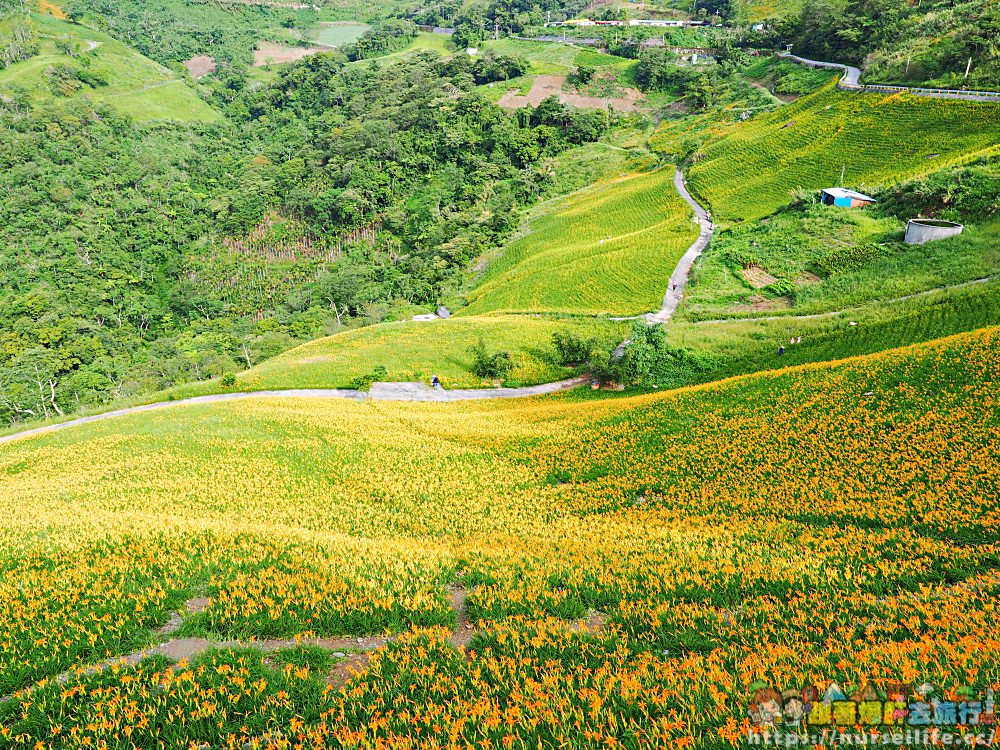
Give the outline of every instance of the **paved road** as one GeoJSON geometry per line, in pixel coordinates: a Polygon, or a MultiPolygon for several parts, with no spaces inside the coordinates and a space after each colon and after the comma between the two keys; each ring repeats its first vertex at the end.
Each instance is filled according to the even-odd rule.
{"type": "Polygon", "coordinates": [[[571,379],[538,385],[516,388],[470,389],[434,389],[421,382],[375,383],[370,392],[344,389],[306,389],[245,392],[208,395],[125,408],[35,428],[0,437],[0,444],[94,422],[132,414],[162,409],[173,406],[209,403],[260,397],[295,398],[330,398],[356,400],[451,402],[472,400],[517,398],[549,394],[576,387],[588,383],[588,377],[577,377],[571,379]]]}
{"type": "MultiPolygon", "coordinates": [[[[43,426],[0,437],[0,444],[106,419],[165,408],[170,406],[209,403],[257,397],[306,398],[334,398],[360,400],[443,402],[527,397],[554,393],[582,385],[589,381],[586,376],[556,382],[519,388],[466,389],[434,389],[423,383],[374,383],[370,392],[342,389],[309,389],[245,392],[209,395],[125,408],[70,420],[61,423],[43,426]]],[[[692,207],[700,226],[699,236],[682,257],[671,276],[661,310],[642,316],[635,316],[656,323],[665,323],[671,318],[683,297],[689,275],[694,264],[713,236],[714,228],[708,213],[686,190],[683,171],[676,169],[674,183],[679,194],[692,207]]],[[[614,353],[620,357],[629,341],[625,341],[614,353]]]]}
{"type": "Polygon", "coordinates": [[[714,233],[714,227],[709,214],[691,195],[686,187],[683,172],[678,168],[675,173],[674,183],[678,192],[694,211],[700,227],[699,236],[682,257],[671,276],[661,309],[647,318],[655,323],[664,323],[669,321],[683,298],[683,294],[691,271],[696,260],[708,245],[714,233]]]}
{"type": "Polygon", "coordinates": [[[844,71],[844,75],[839,83],[842,88],[859,89],[863,89],[860,80],[862,72],[859,68],[842,64],[818,61],[812,60],[787,53],[781,53],[779,56],[810,67],[837,69],[844,71]]]}
{"type": "Polygon", "coordinates": [[[780,57],[794,61],[810,67],[837,69],[845,72],[838,84],[840,88],[846,90],[891,93],[905,92],[915,96],[944,99],[956,99],[978,101],[1000,101],[1000,92],[973,91],[919,87],[898,86],[871,84],[860,84],[861,70],[855,67],[842,64],[811,60],[787,53],[779,53],[780,57]]]}

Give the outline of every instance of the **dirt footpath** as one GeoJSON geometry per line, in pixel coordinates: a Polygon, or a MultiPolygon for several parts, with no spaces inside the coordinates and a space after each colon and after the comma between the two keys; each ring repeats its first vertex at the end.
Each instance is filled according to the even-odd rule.
{"type": "Polygon", "coordinates": [[[628,88],[624,89],[624,96],[616,98],[604,97],[591,97],[562,91],[567,76],[559,75],[539,75],[527,95],[520,95],[514,91],[507,91],[498,102],[499,106],[512,110],[530,106],[535,107],[550,96],[557,96],[562,103],[580,108],[593,109],[605,109],[609,107],[619,112],[632,112],[638,110],[641,99],[641,92],[628,88]]]}

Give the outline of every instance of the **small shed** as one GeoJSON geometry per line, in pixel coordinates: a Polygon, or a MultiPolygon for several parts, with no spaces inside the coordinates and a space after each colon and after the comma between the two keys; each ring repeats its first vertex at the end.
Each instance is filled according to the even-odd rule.
{"type": "Polygon", "coordinates": [[[821,191],[821,199],[824,204],[844,207],[857,208],[875,204],[877,201],[873,198],[869,196],[855,191],[842,188],[828,188],[821,191]]]}

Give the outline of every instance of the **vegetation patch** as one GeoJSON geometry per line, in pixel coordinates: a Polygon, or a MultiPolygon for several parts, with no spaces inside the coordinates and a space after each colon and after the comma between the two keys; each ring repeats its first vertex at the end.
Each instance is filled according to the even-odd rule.
{"type": "Polygon", "coordinates": [[[530,385],[558,380],[569,376],[574,372],[557,361],[550,340],[555,331],[567,331],[597,337],[605,348],[616,345],[624,336],[626,327],[616,323],[569,319],[561,320],[522,316],[501,318],[454,318],[447,320],[390,323],[349,332],[318,340],[290,351],[238,376],[236,390],[259,390],[301,388],[344,388],[353,386],[355,378],[366,375],[374,364],[383,366],[386,372],[378,380],[430,382],[436,374],[445,387],[481,387],[499,379],[506,385],[530,385]],[[499,352],[509,353],[510,368],[502,372],[476,372],[477,363],[499,352]],[[489,343],[480,357],[476,353],[480,341],[489,343]]]}

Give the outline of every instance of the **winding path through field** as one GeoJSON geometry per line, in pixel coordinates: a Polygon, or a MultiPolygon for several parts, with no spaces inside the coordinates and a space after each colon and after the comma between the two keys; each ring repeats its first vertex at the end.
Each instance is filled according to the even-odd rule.
{"type": "Polygon", "coordinates": [[[647,318],[652,322],[663,323],[669,321],[683,298],[683,294],[690,274],[695,262],[708,245],[714,234],[714,226],[708,211],[695,200],[687,189],[683,172],[678,168],[675,173],[674,184],[678,192],[693,210],[700,229],[699,236],[682,257],[670,278],[661,309],[647,318]]]}
{"type": "MultiPolygon", "coordinates": [[[[59,674],[26,687],[12,694],[0,697],[0,706],[16,698],[23,698],[52,680],[63,685],[73,679],[110,669],[135,666],[150,656],[163,656],[175,662],[195,658],[214,648],[252,648],[267,654],[283,649],[310,646],[330,651],[335,658],[342,659],[327,676],[327,683],[338,688],[355,672],[361,671],[367,664],[374,652],[397,639],[397,634],[327,637],[301,636],[286,639],[216,640],[200,637],[175,637],[188,617],[201,614],[212,605],[209,598],[197,598],[187,601],[180,611],[172,613],[167,623],[154,630],[155,634],[164,640],[156,645],[59,674]]],[[[468,617],[466,603],[468,592],[461,582],[453,582],[447,587],[448,603],[455,616],[455,625],[447,636],[447,640],[454,648],[465,649],[478,629],[468,617]]],[[[566,629],[597,636],[606,627],[606,619],[603,613],[592,610],[588,617],[566,622],[566,629]]]]}
{"type": "Polygon", "coordinates": [[[451,402],[475,400],[516,398],[549,394],[576,387],[588,382],[588,378],[582,376],[565,380],[520,388],[455,389],[449,390],[433,388],[422,382],[383,382],[373,384],[370,392],[346,389],[301,389],[254,391],[207,395],[124,408],[30,429],[0,437],[0,444],[103,420],[175,406],[211,403],[260,397],[299,398],[332,398],[354,400],[441,402],[451,402]]]}

